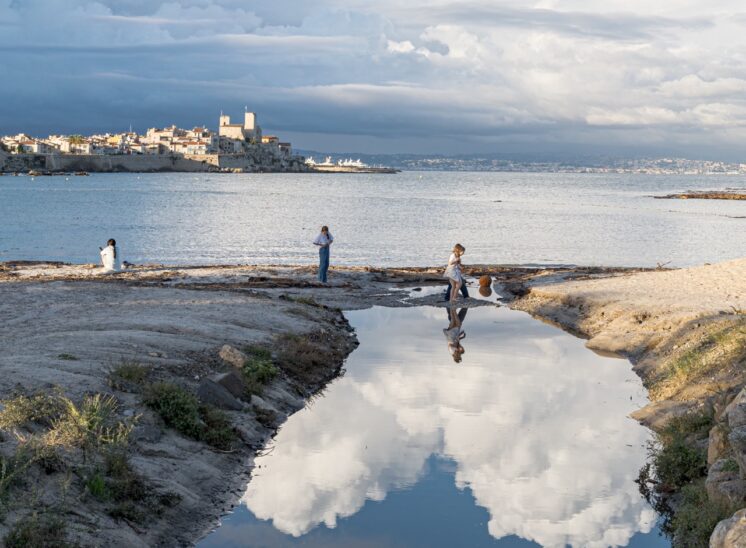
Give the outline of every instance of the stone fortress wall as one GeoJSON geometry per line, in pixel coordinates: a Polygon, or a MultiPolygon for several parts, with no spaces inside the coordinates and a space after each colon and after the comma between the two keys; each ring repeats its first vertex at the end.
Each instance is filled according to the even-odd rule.
{"type": "Polygon", "coordinates": [[[0,151],[0,172],[26,172],[33,170],[56,172],[73,172],[77,171],[100,172],[201,172],[228,170],[240,170],[248,172],[302,172],[309,171],[302,157],[294,156],[287,157],[276,155],[272,151],[259,148],[255,153],[235,154],[209,154],[201,155],[175,154],[153,155],[119,155],[17,154],[9,155],[0,151]]]}

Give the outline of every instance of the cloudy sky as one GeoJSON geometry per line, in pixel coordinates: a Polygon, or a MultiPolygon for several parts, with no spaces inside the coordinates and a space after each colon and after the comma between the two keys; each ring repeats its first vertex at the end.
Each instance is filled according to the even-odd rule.
{"type": "Polygon", "coordinates": [[[734,0],[683,1],[617,0],[480,0],[466,1],[254,0],[0,0],[0,133],[33,133],[122,130],[131,124],[140,132],[153,125],[215,125],[220,109],[238,116],[246,106],[259,113],[261,125],[305,148],[334,151],[389,152],[500,152],[563,151],[577,153],[677,153],[694,157],[739,158],[746,133],[746,6],[734,0]]]}

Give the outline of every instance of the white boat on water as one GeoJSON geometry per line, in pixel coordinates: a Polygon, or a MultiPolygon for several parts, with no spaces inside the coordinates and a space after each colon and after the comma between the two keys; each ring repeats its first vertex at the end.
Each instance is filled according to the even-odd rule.
{"type": "Polygon", "coordinates": [[[345,159],[339,159],[335,164],[333,161],[331,156],[326,156],[323,162],[318,162],[311,156],[304,161],[307,165],[315,167],[343,167],[366,168],[371,167],[359,159],[355,160],[351,158],[345,159]]]}

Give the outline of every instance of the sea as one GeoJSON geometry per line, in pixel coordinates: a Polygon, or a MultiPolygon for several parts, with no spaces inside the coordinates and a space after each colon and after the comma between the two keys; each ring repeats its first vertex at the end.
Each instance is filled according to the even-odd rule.
{"type": "Polygon", "coordinates": [[[672,192],[729,188],[746,190],[746,176],[535,173],[403,172],[396,174],[267,174],[129,173],[42,177],[0,176],[0,260],[47,260],[80,263],[98,262],[98,249],[110,238],[116,238],[122,257],[133,264],[314,264],[319,258],[312,242],[321,225],[328,225],[336,240],[332,248],[332,265],[429,266],[444,265],[455,242],[466,246],[465,264],[495,263],[536,265],[687,266],[742,257],[746,248],[746,201],[670,200],[654,198],[672,192]]]}

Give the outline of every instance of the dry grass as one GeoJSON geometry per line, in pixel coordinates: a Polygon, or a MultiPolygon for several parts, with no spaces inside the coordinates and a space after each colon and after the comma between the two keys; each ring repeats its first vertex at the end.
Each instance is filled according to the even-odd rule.
{"type": "Polygon", "coordinates": [[[666,361],[660,373],[650,383],[649,390],[652,400],[658,400],[668,398],[697,380],[735,367],[735,374],[742,375],[746,370],[746,321],[739,319],[734,321],[726,321],[716,327],[706,336],[680,349],[666,361]]]}
{"type": "Polygon", "coordinates": [[[75,405],[72,401],[66,398],[62,398],[66,410],[59,418],[52,421],[52,428],[46,433],[45,438],[47,444],[55,446],[76,447],[89,450],[106,445],[122,445],[126,443],[134,425],[132,421],[122,421],[117,418],[118,403],[114,397],[97,394],[84,398],[80,406],[75,405]]]}
{"type": "Polygon", "coordinates": [[[13,430],[27,426],[33,423],[48,427],[64,413],[66,406],[60,393],[56,391],[51,393],[39,393],[29,396],[22,395],[1,401],[2,405],[2,411],[0,411],[0,430],[13,430]]]}

